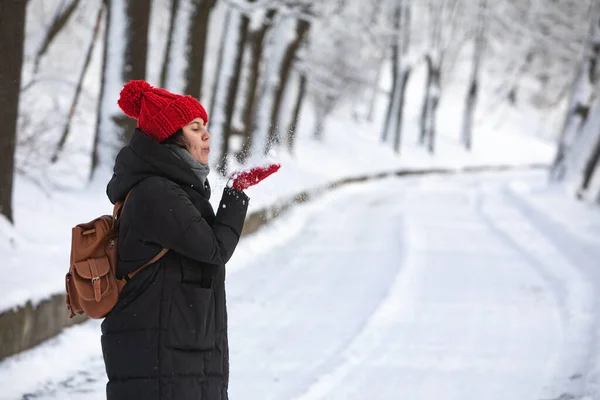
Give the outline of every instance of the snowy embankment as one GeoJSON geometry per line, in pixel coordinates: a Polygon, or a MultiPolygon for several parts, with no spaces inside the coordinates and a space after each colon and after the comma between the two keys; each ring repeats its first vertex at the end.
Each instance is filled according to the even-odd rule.
{"type": "MultiPolygon", "coordinates": [[[[414,177],[351,185],[323,196],[319,201],[300,205],[256,234],[243,239],[228,267],[228,298],[230,313],[231,397],[249,399],[394,399],[401,395],[414,399],[545,399],[597,397],[593,361],[598,356],[592,329],[597,327],[595,287],[585,272],[595,270],[595,259],[576,252],[600,241],[600,217],[582,205],[536,188],[544,173],[529,173],[490,173],[465,176],[414,177]],[[570,216],[588,216],[584,223],[546,212],[559,204],[570,216]]],[[[105,378],[99,343],[99,324],[95,320],[69,330],[41,346],[0,363],[0,380],[5,398],[62,399],[103,399],[105,378]]]]}

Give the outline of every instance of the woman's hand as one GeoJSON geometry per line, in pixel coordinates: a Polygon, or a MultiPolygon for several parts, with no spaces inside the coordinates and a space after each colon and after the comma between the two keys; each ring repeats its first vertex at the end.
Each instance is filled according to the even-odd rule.
{"type": "Polygon", "coordinates": [[[232,175],[230,179],[233,180],[230,186],[237,190],[242,191],[246,189],[251,186],[255,185],[280,169],[280,164],[273,164],[267,167],[256,167],[251,169],[247,171],[237,172],[232,175]]]}

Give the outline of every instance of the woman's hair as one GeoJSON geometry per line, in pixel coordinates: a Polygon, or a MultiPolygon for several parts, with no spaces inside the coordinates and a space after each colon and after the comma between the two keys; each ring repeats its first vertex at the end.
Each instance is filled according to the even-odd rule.
{"type": "Polygon", "coordinates": [[[182,148],[187,149],[188,149],[189,145],[189,144],[183,133],[183,131],[180,127],[180,129],[166,139],[161,143],[166,144],[176,145],[182,148]]]}

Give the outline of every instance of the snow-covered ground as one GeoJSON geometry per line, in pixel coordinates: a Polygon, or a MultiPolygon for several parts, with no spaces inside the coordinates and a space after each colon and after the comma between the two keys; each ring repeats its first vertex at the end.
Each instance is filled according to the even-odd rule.
{"type": "MultiPolygon", "coordinates": [[[[430,400],[503,399],[599,399],[597,366],[599,330],[597,262],[600,251],[600,216],[597,211],[566,199],[562,194],[543,187],[544,173],[504,173],[457,176],[438,176],[388,179],[378,182],[348,186],[295,209],[255,235],[243,239],[228,267],[228,294],[230,322],[231,369],[230,398],[235,399],[425,399],[430,400]]],[[[43,345],[0,363],[0,399],[104,399],[105,377],[99,344],[99,323],[95,320],[70,329],[43,345]]]]}

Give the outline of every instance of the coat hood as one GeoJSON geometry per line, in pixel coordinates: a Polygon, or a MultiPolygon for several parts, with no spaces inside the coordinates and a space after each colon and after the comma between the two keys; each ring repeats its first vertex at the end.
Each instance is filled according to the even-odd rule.
{"type": "Polygon", "coordinates": [[[128,192],[145,178],[156,176],[164,177],[184,187],[190,187],[208,199],[210,195],[210,186],[204,185],[188,165],[165,146],[150,138],[140,130],[136,129],[133,134],[130,143],[120,150],[116,158],[113,176],[107,186],[107,194],[109,199],[113,204],[120,200],[124,200],[128,192]]]}

